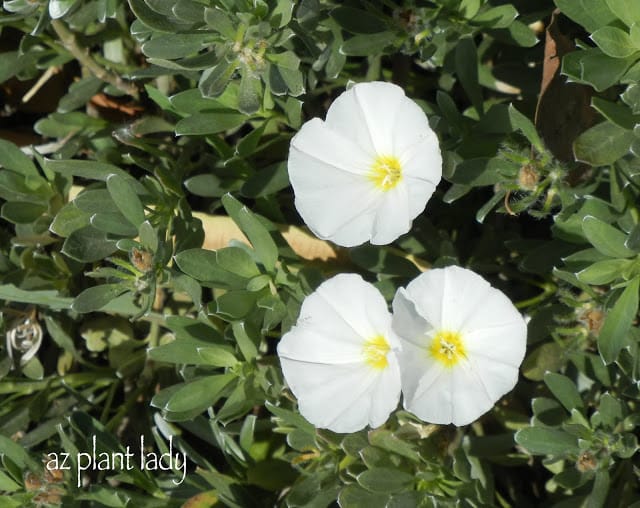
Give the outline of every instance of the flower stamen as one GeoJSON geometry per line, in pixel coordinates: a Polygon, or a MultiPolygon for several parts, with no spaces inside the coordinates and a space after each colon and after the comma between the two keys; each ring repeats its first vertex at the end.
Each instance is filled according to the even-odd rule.
{"type": "Polygon", "coordinates": [[[390,346],[384,336],[378,335],[366,341],[363,348],[363,352],[365,363],[375,369],[381,370],[387,367],[388,365],[387,355],[390,350],[390,346]]]}
{"type": "Polygon", "coordinates": [[[429,352],[434,358],[445,366],[450,368],[457,364],[462,358],[466,358],[466,353],[463,341],[460,333],[444,330],[437,333],[434,337],[429,348],[429,352]]]}
{"type": "Polygon", "coordinates": [[[394,156],[384,155],[377,156],[372,165],[369,175],[370,180],[374,183],[376,187],[384,191],[387,191],[395,187],[402,180],[402,168],[399,160],[394,156]]]}

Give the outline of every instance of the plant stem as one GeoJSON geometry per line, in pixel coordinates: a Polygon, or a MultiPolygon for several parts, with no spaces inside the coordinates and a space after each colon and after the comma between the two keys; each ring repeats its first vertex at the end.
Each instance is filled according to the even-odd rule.
{"type": "Polygon", "coordinates": [[[112,85],[122,92],[137,98],[138,96],[138,90],[136,86],[123,80],[117,75],[112,73],[97,63],[86,48],[80,46],[74,33],[70,31],[62,21],[58,20],[51,20],[51,25],[67,50],[84,66],[96,77],[112,85]]]}

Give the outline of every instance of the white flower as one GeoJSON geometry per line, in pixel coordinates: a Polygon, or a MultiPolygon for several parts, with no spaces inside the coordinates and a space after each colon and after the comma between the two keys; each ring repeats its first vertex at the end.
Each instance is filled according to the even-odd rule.
{"type": "Polygon", "coordinates": [[[400,343],[391,330],[391,317],[383,297],[375,287],[354,274],[339,274],[323,283],[304,300],[296,326],[283,336],[277,348],[285,378],[291,390],[298,399],[300,413],[315,426],[343,433],[359,431],[368,424],[372,427],[381,426],[397,406],[400,395],[400,373],[395,353],[400,343]]]}
{"type": "Polygon", "coordinates": [[[288,163],[289,175],[295,194],[295,205],[308,227],[320,238],[330,240],[339,245],[350,247],[369,241],[374,244],[388,244],[409,231],[414,218],[423,211],[442,175],[442,161],[437,137],[430,127],[426,115],[417,104],[406,96],[400,87],[383,81],[357,84],[340,95],[329,108],[325,121],[315,118],[305,123],[292,140],[288,163]]]}
{"type": "Polygon", "coordinates": [[[402,376],[402,389],[405,408],[429,423],[464,425],[470,423],[489,410],[500,397],[512,389],[517,382],[519,368],[525,353],[527,328],[524,319],[511,302],[502,292],[494,288],[480,276],[467,269],[452,266],[442,269],[432,269],[415,278],[406,288],[397,292],[393,302],[393,329],[401,340],[402,349],[399,358],[402,376]]]}

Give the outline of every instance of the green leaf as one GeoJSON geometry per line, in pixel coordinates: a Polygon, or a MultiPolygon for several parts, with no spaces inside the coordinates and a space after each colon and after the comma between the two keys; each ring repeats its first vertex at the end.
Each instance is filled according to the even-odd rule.
{"type": "Polygon", "coordinates": [[[22,446],[4,435],[0,434],[0,453],[4,459],[4,457],[8,458],[24,472],[28,469],[33,472],[37,472],[41,471],[42,467],[37,461],[32,458],[22,446]]]}
{"type": "Polygon", "coordinates": [[[90,224],[90,214],[83,211],[78,208],[72,202],[67,204],[59,210],[53,221],[50,225],[49,230],[55,234],[62,237],[67,237],[73,232],[90,224]]]}
{"type": "Polygon", "coordinates": [[[304,91],[304,86],[302,73],[299,69],[300,60],[292,51],[285,51],[287,52],[270,55],[269,60],[275,64],[270,66],[269,76],[272,93],[279,95],[283,95],[288,91],[290,96],[300,96],[304,91]]]}
{"type": "Polygon", "coordinates": [[[118,213],[118,209],[112,199],[107,189],[97,188],[83,190],[72,202],[81,210],[90,214],[99,213],[118,213]]]}
{"type": "Polygon", "coordinates": [[[365,10],[356,9],[351,7],[343,6],[331,10],[330,15],[342,28],[349,32],[356,34],[375,34],[383,32],[387,29],[387,24],[385,20],[365,10]]]}
{"type": "Polygon", "coordinates": [[[617,18],[629,26],[631,26],[635,23],[640,21],[640,3],[635,0],[605,0],[605,2],[611,12],[617,16],[617,18]]]}
{"type": "Polygon", "coordinates": [[[265,404],[266,409],[282,421],[280,422],[287,426],[299,429],[310,435],[315,436],[316,432],[315,427],[301,416],[299,413],[277,406],[267,401],[265,404]]]}
{"type": "Polygon", "coordinates": [[[49,0],[49,13],[50,17],[54,20],[61,18],[67,14],[79,0],[49,0]]]}
{"type": "Polygon", "coordinates": [[[289,186],[289,179],[286,165],[286,161],[281,163],[269,166],[258,171],[251,176],[245,181],[240,190],[242,195],[251,198],[262,197],[272,195],[289,186]]]}
{"type": "Polygon", "coordinates": [[[237,361],[233,355],[232,348],[193,338],[186,338],[182,337],[174,340],[166,344],[148,350],[149,358],[159,362],[164,362],[174,364],[203,365],[212,365],[222,367],[235,365],[237,361]],[[201,354],[204,350],[205,354],[201,354]]]}
{"type": "Polygon", "coordinates": [[[632,83],[627,88],[624,93],[620,96],[625,103],[630,107],[633,114],[635,115],[640,114],[640,84],[632,83]]]}
{"type": "Polygon", "coordinates": [[[259,77],[255,76],[253,70],[247,66],[243,66],[241,73],[241,77],[238,98],[238,109],[243,113],[250,115],[256,113],[260,108],[262,100],[262,87],[259,77]]]}
{"type": "Polygon", "coordinates": [[[218,64],[204,71],[201,76],[198,85],[198,87],[202,94],[205,98],[216,97],[223,93],[232,76],[239,64],[237,58],[229,62],[223,57],[218,64]]]}
{"type": "Polygon", "coordinates": [[[599,28],[607,25],[614,21],[616,17],[612,11],[607,7],[608,1],[598,0],[554,0],[556,5],[563,13],[574,21],[583,26],[588,32],[593,33],[599,28]]]}
{"type": "Polygon", "coordinates": [[[281,28],[287,25],[291,20],[295,4],[294,0],[279,0],[274,8],[271,13],[270,20],[270,24],[276,28],[281,28]]]}
{"type": "Polygon", "coordinates": [[[183,27],[189,26],[189,24],[183,24],[172,18],[166,15],[161,14],[152,9],[142,0],[128,0],[129,6],[137,18],[148,27],[158,32],[171,33],[178,31],[183,27]]]}
{"type": "Polygon", "coordinates": [[[396,469],[379,467],[365,471],[357,476],[357,480],[360,485],[371,492],[378,493],[389,493],[398,492],[409,489],[414,482],[414,476],[396,469]]]}
{"type": "Polygon", "coordinates": [[[197,352],[202,359],[204,365],[209,365],[217,367],[232,367],[239,363],[237,358],[231,352],[224,348],[213,346],[199,348],[197,352]]]}
{"type": "Polygon", "coordinates": [[[459,8],[461,14],[466,18],[471,18],[476,15],[481,6],[482,2],[481,0],[461,0],[459,8]]]}
{"type": "Polygon", "coordinates": [[[640,253],[640,224],[636,224],[629,234],[625,242],[625,247],[635,252],[640,253]]]}
{"type": "Polygon", "coordinates": [[[492,29],[487,31],[495,38],[509,44],[513,44],[522,47],[532,47],[538,43],[538,40],[534,32],[527,25],[515,19],[506,29],[492,29]]]}
{"type": "Polygon", "coordinates": [[[616,58],[624,58],[629,56],[639,49],[634,46],[629,34],[620,29],[609,26],[605,26],[595,31],[590,37],[606,55],[616,58]]]}
{"type": "Polygon", "coordinates": [[[107,238],[105,233],[96,229],[92,226],[89,226],[73,231],[65,241],[63,245],[62,252],[68,256],[80,262],[93,262],[101,260],[108,256],[117,250],[115,241],[107,238]]]}
{"type": "Polygon", "coordinates": [[[547,386],[569,413],[574,409],[584,410],[582,398],[574,382],[566,376],[557,373],[547,372],[544,376],[544,381],[547,386]]]}
{"type": "Polygon", "coordinates": [[[531,453],[535,455],[541,455],[564,456],[579,453],[577,438],[562,430],[552,428],[536,427],[530,427],[519,430],[515,435],[515,441],[531,453]]]}
{"type": "Polygon", "coordinates": [[[85,106],[90,99],[101,90],[104,85],[104,82],[94,76],[89,76],[72,84],[69,88],[69,90],[65,96],[61,98],[58,104],[58,111],[62,113],[66,113],[85,106]]]}
{"type": "Polygon", "coordinates": [[[22,66],[20,56],[18,51],[0,52],[0,83],[3,83],[13,77],[16,73],[20,72],[22,66]]]}
{"type": "Polygon", "coordinates": [[[501,181],[510,176],[514,177],[517,173],[519,166],[509,161],[496,158],[491,158],[482,157],[465,159],[457,165],[454,172],[448,179],[451,182],[475,187],[480,186],[492,185],[501,181]]]}
{"type": "Polygon", "coordinates": [[[518,12],[514,6],[510,4],[500,5],[501,6],[491,7],[478,13],[471,19],[471,23],[481,25],[492,28],[506,28],[515,20],[518,15],[518,12]]]}
{"type": "Polygon", "coordinates": [[[579,280],[588,284],[595,285],[607,284],[621,277],[621,274],[634,262],[630,260],[618,259],[609,259],[596,262],[587,267],[576,274],[579,280]]]}
{"type": "Polygon", "coordinates": [[[355,485],[348,485],[340,491],[338,499],[339,506],[346,508],[387,508],[388,496],[371,493],[355,485]]]}
{"type": "Polygon", "coordinates": [[[47,211],[47,206],[35,203],[12,201],[10,201],[3,204],[1,209],[0,214],[6,220],[15,224],[28,224],[37,220],[43,213],[47,211]]]}
{"type": "Polygon", "coordinates": [[[217,7],[209,8],[208,7],[204,9],[204,20],[213,30],[221,34],[229,41],[233,41],[236,36],[236,30],[228,14],[217,7]]]}
{"type": "Polygon", "coordinates": [[[616,302],[612,309],[608,312],[603,325],[598,336],[598,349],[604,361],[608,364],[616,360],[621,350],[629,344],[629,331],[637,315],[639,302],[640,277],[636,277],[627,286],[616,302]]]}
{"type": "Polygon", "coordinates": [[[544,152],[544,146],[540,137],[538,134],[534,124],[524,115],[517,110],[511,103],[508,110],[511,123],[513,130],[517,129],[522,133],[538,152],[544,152]]]}
{"type": "Polygon", "coordinates": [[[583,220],[582,227],[584,234],[589,241],[598,251],[607,256],[614,258],[629,258],[635,256],[635,252],[625,247],[626,235],[616,228],[588,214],[583,220]]]}
{"type": "Polygon", "coordinates": [[[103,232],[110,234],[119,236],[132,237],[137,236],[137,229],[130,224],[121,213],[105,212],[107,213],[96,213],[91,216],[90,221],[91,226],[103,232]]]}
{"type": "Polygon", "coordinates": [[[604,393],[600,398],[598,411],[592,415],[592,420],[597,420],[599,424],[604,426],[612,430],[623,420],[624,415],[622,403],[615,397],[608,393],[604,393]]]}
{"type": "Polygon", "coordinates": [[[371,272],[392,275],[407,277],[413,277],[417,276],[419,272],[415,265],[403,257],[397,255],[391,251],[386,249],[367,245],[352,248],[349,252],[351,258],[355,264],[371,272]]]}
{"type": "Polygon", "coordinates": [[[140,224],[138,228],[138,232],[141,244],[147,249],[151,252],[155,253],[158,249],[158,235],[155,229],[147,219],[140,224]]]}
{"type": "Polygon", "coordinates": [[[0,166],[20,174],[26,177],[33,177],[42,178],[36,167],[28,156],[23,153],[17,146],[10,142],[0,138],[0,166]]]}
{"type": "Polygon", "coordinates": [[[630,111],[628,107],[621,103],[615,103],[602,99],[599,97],[593,97],[591,103],[592,107],[602,114],[606,119],[619,126],[629,130],[633,129],[637,123],[640,123],[640,115],[635,115],[630,111]]]}
{"type": "Polygon", "coordinates": [[[26,303],[44,306],[55,310],[70,309],[73,299],[59,296],[57,291],[51,290],[23,290],[12,284],[4,284],[0,286],[0,300],[4,300],[8,302],[15,302],[26,303]]]}
{"type": "Polygon", "coordinates": [[[213,38],[210,33],[174,33],[160,35],[148,41],[141,46],[141,50],[146,56],[151,58],[172,59],[184,58],[197,53],[201,49],[211,42],[213,38]]]}
{"type": "Polygon", "coordinates": [[[89,160],[59,160],[45,159],[44,163],[45,169],[67,176],[75,176],[92,180],[106,181],[111,174],[115,174],[119,175],[128,181],[143,193],[144,187],[134,178],[126,172],[114,165],[102,162],[89,160]]]}
{"type": "Polygon", "coordinates": [[[105,284],[88,288],[81,292],[73,301],[72,308],[75,312],[82,313],[94,312],[100,309],[125,292],[130,288],[121,284],[105,284]]]}
{"type": "Polygon", "coordinates": [[[479,116],[483,116],[483,98],[481,89],[478,80],[478,57],[476,47],[471,37],[464,37],[457,42],[455,53],[455,66],[457,74],[461,84],[471,101],[479,116]]]}
{"type": "Polygon", "coordinates": [[[630,31],[630,36],[631,42],[636,49],[636,50],[640,50],[640,23],[635,23],[631,26],[630,31]]]}
{"type": "Polygon", "coordinates": [[[222,392],[227,385],[236,378],[235,374],[228,373],[226,374],[208,376],[196,379],[183,384],[173,394],[166,403],[163,409],[172,412],[178,413],[196,411],[203,411],[217,402],[223,394],[222,392]]]}
{"type": "Polygon", "coordinates": [[[578,51],[570,52],[563,57],[562,62],[562,73],[568,76],[573,80],[580,83],[586,83],[592,86],[598,91],[603,91],[617,83],[630,66],[637,60],[632,56],[625,58],[614,58],[604,54],[599,48],[588,48],[578,51]]]}
{"type": "Polygon", "coordinates": [[[574,142],[573,148],[576,159],[594,166],[599,166],[611,164],[627,154],[634,139],[633,132],[618,126],[608,121],[605,121],[592,127],[580,135],[574,142]]]}
{"type": "Polygon", "coordinates": [[[198,280],[206,282],[222,288],[239,289],[245,288],[250,279],[261,274],[251,256],[244,249],[237,247],[227,247],[214,251],[202,249],[189,249],[181,252],[175,256],[176,263],[183,272],[198,280]]]}
{"type": "Polygon", "coordinates": [[[207,112],[197,113],[178,121],[175,127],[175,131],[176,135],[203,135],[214,134],[234,129],[240,126],[248,120],[247,116],[230,109],[223,109],[213,112],[207,112]]]}
{"type": "Polygon", "coordinates": [[[610,484],[610,477],[607,470],[598,470],[595,475],[595,479],[592,490],[587,499],[587,501],[584,505],[585,508],[600,508],[604,507],[608,496],[610,484]]]}
{"type": "Polygon", "coordinates": [[[144,222],[145,218],[144,208],[137,194],[126,179],[116,174],[111,174],[106,181],[108,191],[114,203],[122,214],[131,224],[137,228],[144,222]]]}
{"type": "Polygon", "coordinates": [[[414,462],[420,462],[420,455],[411,444],[402,440],[395,436],[389,431],[384,429],[377,429],[370,432],[368,437],[371,445],[394,453],[406,458],[414,462]]]}
{"type": "Polygon", "coordinates": [[[544,379],[544,374],[548,371],[557,371],[566,361],[563,357],[563,350],[555,342],[548,342],[541,345],[528,354],[522,365],[522,372],[525,377],[534,381],[540,381],[544,379]]]}
{"type": "Polygon", "coordinates": [[[220,316],[229,320],[234,320],[244,318],[255,309],[257,301],[257,296],[255,292],[243,290],[230,290],[215,299],[216,309],[215,313],[220,316]]]}
{"type": "Polygon", "coordinates": [[[232,330],[240,351],[245,359],[245,360],[250,361],[258,356],[258,346],[260,342],[260,336],[256,333],[252,333],[253,329],[244,322],[237,321],[232,323],[232,330]]]}
{"type": "Polygon", "coordinates": [[[226,194],[222,199],[222,204],[229,215],[247,237],[253,246],[257,257],[267,270],[271,272],[275,269],[275,265],[278,258],[278,249],[268,230],[248,208],[242,204],[230,194],[226,194]]]}
{"type": "Polygon", "coordinates": [[[396,42],[397,38],[393,32],[388,31],[374,34],[357,35],[345,41],[339,50],[345,55],[358,56],[366,56],[384,53],[388,48],[396,42]]]}

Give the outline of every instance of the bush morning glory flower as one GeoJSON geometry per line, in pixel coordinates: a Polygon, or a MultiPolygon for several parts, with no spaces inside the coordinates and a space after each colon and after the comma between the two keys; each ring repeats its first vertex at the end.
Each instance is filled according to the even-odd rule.
{"type": "Polygon", "coordinates": [[[524,319],[507,297],[471,270],[452,266],[442,269],[432,269],[422,274],[396,293],[393,303],[393,328],[401,340],[400,364],[402,377],[402,389],[405,409],[429,423],[464,425],[472,422],[490,409],[500,397],[512,389],[517,381],[519,368],[525,353],[527,328],[524,319]]]}
{"type": "Polygon", "coordinates": [[[296,325],[282,337],[277,348],[285,378],[293,394],[297,397],[300,413],[315,426],[342,433],[359,431],[368,424],[372,427],[381,426],[397,406],[400,395],[400,374],[395,352],[400,345],[391,328],[391,317],[384,299],[377,289],[356,274],[339,274],[324,282],[304,300],[296,325]]]}
{"type": "Polygon", "coordinates": [[[442,160],[437,137],[430,127],[426,115],[414,101],[406,97],[402,88],[390,83],[380,82],[359,83],[340,95],[329,108],[325,121],[315,118],[305,123],[292,140],[288,163],[289,177],[295,193],[295,205],[307,225],[316,236],[342,246],[351,247],[369,241],[374,244],[388,244],[409,231],[414,218],[423,211],[442,175],[442,160]]]}

